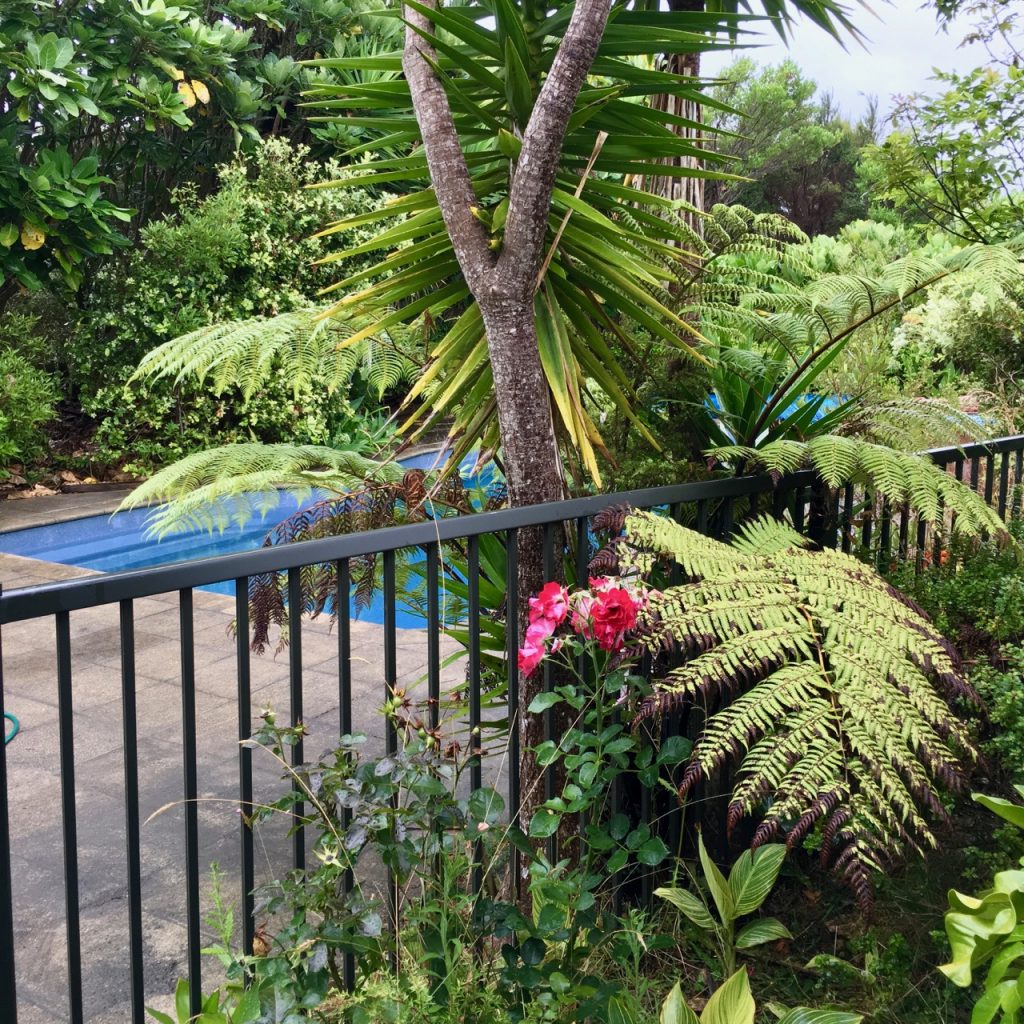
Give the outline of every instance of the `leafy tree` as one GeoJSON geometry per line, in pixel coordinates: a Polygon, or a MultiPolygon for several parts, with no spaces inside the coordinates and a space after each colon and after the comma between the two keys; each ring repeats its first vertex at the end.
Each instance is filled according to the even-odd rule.
{"type": "Polygon", "coordinates": [[[752,60],[743,57],[723,72],[724,83],[714,90],[714,98],[738,113],[719,112],[712,118],[716,151],[735,159],[729,170],[752,180],[722,180],[709,183],[709,201],[741,204],[757,212],[779,212],[795,222],[807,235],[830,234],[867,212],[865,199],[856,192],[856,169],[860,148],[874,141],[875,126],[872,110],[865,120],[853,127],[841,118],[829,94],[818,95],[816,83],[807,78],[792,59],[759,70],[752,60]]]}
{"type": "MultiPolygon", "coordinates": [[[[197,0],[106,0],[102,3],[46,3],[41,0],[5,0],[0,29],[0,310],[18,287],[37,288],[54,277],[74,289],[81,284],[87,262],[124,244],[123,225],[134,218],[136,227],[167,210],[172,187],[194,179],[212,185],[215,166],[265,136],[287,133],[294,139],[310,139],[310,128],[294,114],[300,91],[324,76],[298,64],[303,57],[367,46],[356,36],[366,19],[355,19],[346,0],[227,0],[214,8],[197,0]]],[[[336,131],[314,128],[312,135],[332,144],[340,140],[336,131]]]]}
{"type": "Polygon", "coordinates": [[[967,241],[993,242],[1010,239],[1024,231],[1024,71],[1012,65],[1004,70],[982,66],[964,74],[941,72],[935,76],[944,91],[932,96],[911,96],[900,103],[893,116],[895,129],[883,143],[868,153],[874,167],[876,197],[925,224],[937,226],[967,241]]]}

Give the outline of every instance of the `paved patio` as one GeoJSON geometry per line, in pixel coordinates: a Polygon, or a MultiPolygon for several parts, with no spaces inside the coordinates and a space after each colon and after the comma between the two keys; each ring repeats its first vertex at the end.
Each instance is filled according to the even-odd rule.
{"type": "MultiPolygon", "coordinates": [[[[2,634],[5,708],[19,717],[22,731],[7,748],[10,788],[20,1024],[53,1024],[67,1020],[64,901],[54,625],[51,619],[6,625],[2,634]]],[[[129,973],[118,608],[110,606],[71,613],[75,764],[86,1020],[98,1024],[120,1024],[129,1020],[129,973]]],[[[146,994],[150,1005],[167,1008],[176,979],[185,972],[185,905],[182,795],[181,710],[177,594],[135,601],[136,650],[146,994]]],[[[237,721],[235,641],[229,634],[233,599],[196,591],[194,599],[199,777],[200,865],[221,864],[229,900],[238,902],[237,721]]],[[[308,757],[330,748],[338,733],[338,644],[326,621],[311,621],[303,626],[304,698],[308,757]]],[[[354,726],[382,747],[383,727],[377,710],[384,697],[382,627],[357,621],[352,623],[354,726]]],[[[252,657],[252,714],[267,704],[288,712],[288,656],[252,657]]],[[[83,570],[0,554],[0,580],[5,590],[88,574],[83,570]]],[[[257,882],[265,882],[288,870],[288,843],[272,829],[256,835],[257,882]]],[[[426,631],[399,630],[399,681],[407,686],[421,679],[426,667],[426,631]]],[[[254,756],[255,798],[273,797],[283,787],[277,765],[257,751],[254,756]]],[[[464,674],[458,664],[445,670],[445,685],[461,683],[464,674]]],[[[456,646],[442,637],[442,658],[456,646]]],[[[208,960],[203,966],[212,980],[216,964],[208,960]]]]}

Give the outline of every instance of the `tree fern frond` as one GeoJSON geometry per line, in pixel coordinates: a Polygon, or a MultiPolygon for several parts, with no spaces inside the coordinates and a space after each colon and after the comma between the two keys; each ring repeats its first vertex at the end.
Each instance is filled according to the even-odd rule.
{"type": "Polygon", "coordinates": [[[317,488],[336,493],[365,489],[367,481],[396,482],[403,477],[400,465],[376,462],[354,452],[312,445],[242,443],[196,452],[167,467],[136,488],[121,505],[121,509],[157,505],[148,521],[148,530],[157,537],[198,529],[223,531],[233,522],[242,524],[257,514],[262,516],[277,504],[277,488],[288,488],[299,500],[310,495],[317,488]]]}
{"type": "Polygon", "coordinates": [[[310,306],[282,314],[206,326],[166,342],[144,355],[134,378],[150,376],[172,376],[178,381],[191,377],[209,381],[218,392],[237,385],[247,400],[280,369],[286,373],[297,394],[315,382],[332,391],[347,387],[354,375],[365,367],[369,384],[382,395],[388,388],[413,378],[417,367],[387,339],[372,334],[353,345],[346,342],[355,335],[373,327],[370,318],[324,317],[324,309],[310,306]]]}
{"type": "Polygon", "coordinates": [[[707,453],[728,464],[737,464],[781,474],[805,467],[814,469],[830,487],[851,483],[865,486],[897,507],[905,505],[927,523],[941,525],[952,512],[953,531],[966,537],[986,532],[998,537],[1006,534],[1005,524],[999,515],[979,494],[925,457],[853,437],[823,436],[808,441],[784,440],[771,442],[760,448],[729,446],[712,449],[707,453]]]}
{"type": "MultiPolygon", "coordinates": [[[[951,692],[977,701],[946,644],[927,619],[866,565],[836,551],[813,551],[791,529],[768,518],[745,525],[732,548],[705,539],[664,517],[639,511],[626,518],[626,536],[640,559],[654,555],[683,560],[688,582],[666,590],[643,612],[640,633],[655,648],[669,635],[686,661],[666,674],[637,710],[636,721],[695,705],[705,711],[705,722],[680,785],[681,794],[725,769],[736,777],[727,817],[730,829],[748,815],[761,820],[754,834],[755,845],[786,834],[792,847],[817,827],[827,848],[823,855],[865,907],[871,900],[870,874],[905,849],[922,850],[935,843],[928,820],[946,817],[939,791],[963,786],[965,762],[976,758],[968,728],[944,697],[951,692]]],[[[892,477],[910,487],[898,470],[892,477]]]]}

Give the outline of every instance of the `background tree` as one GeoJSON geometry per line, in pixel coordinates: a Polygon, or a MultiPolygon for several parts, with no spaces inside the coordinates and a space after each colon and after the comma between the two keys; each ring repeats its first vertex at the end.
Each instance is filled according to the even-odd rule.
{"type": "Polygon", "coordinates": [[[864,119],[853,127],[843,119],[830,94],[818,94],[816,82],[807,78],[793,60],[760,69],[747,57],[732,64],[723,74],[724,82],[712,92],[715,99],[738,113],[720,112],[712,118],[716,151],[735,159],[729,170],[751,181],[719,180],[708,183],[709,202],[739,203],[755,211],[783,213],[810,236],[832,232],[867,213],[867,198],[859,192],[856,171],[861,148],[876,141],[877,106],[872,102],[864,119]]]}
{"type": "Polygon", "coordinates": [[[228,0],[214,8],[197,0],[180,0],[172,6],[161,0],[110,0],[96,4],[51,4],[35,0],[6,0],[0,32],[0,311],[19,287],[34,289],[55,281],[77,289],[91,260],[125,244],[125,223],[130,234],[168,209],[172,187],[193,180],[205,189],[214,185],[216,166],[266,137],[282,134],[327,149],[356,139],[329,127],[311,126],[295,113],[300,91],[324,76],[297,63],[305,57],[367,49],[362,32],[371,21],[354,15],[346,0],[228,0]]]}
{"type": "Polygon", "coordinates": [[[994,242],[1007,240],[1024,231],[1024,87],[1024,71],[1012,65],[1006,68],[980,67],[963,74],[940,72],[935,77],[942,91],[929,96],[916,95],[902,99],[892,116],[895,129],[882,144],[869,150],[868,158],[874,166],[876,198],[895,207],[901,213],[931,227],[939,227],[967,241],[994,242]]]}

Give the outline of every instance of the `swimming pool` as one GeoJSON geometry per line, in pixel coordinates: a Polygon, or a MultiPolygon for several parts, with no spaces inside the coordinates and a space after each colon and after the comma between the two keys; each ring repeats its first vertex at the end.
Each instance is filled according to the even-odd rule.
{"type": "MultiPolygon", "coordinates": [[[[286,491],[269,496],[262,514],[256,514],[243,524],[233,523],[222,532],[212,533],[199,529],[157,539],[146,535],[146,525],[152,510],[144,508],[62,522],[0,534],[0,552],[106,572],[134,569],[198,559],[261,548],[268,532],[285,517],[329,495],[327,491],[316,491],[302,503],[286,491]]],[[[476,456],[469,456],[462,466],[462,475],[469,485],[489,486],[493,479],[493,470],[486,466],[476,478],[471,475],[476,456]]],[[[438,456],[435,451],[399,460],[404,467],[428,469],[435,466],[438,456]]],[[[423,627],[421,613],[399,606],[397,617],[399,628],[423,627]]],[[[383,619],[383,602],[379,593],[370,607],[359,611],[358,616],[362,621],[381,623],[383,619]]],[[[234,580],[201,587],[205,591],[234,596],[234,580]]]]}

